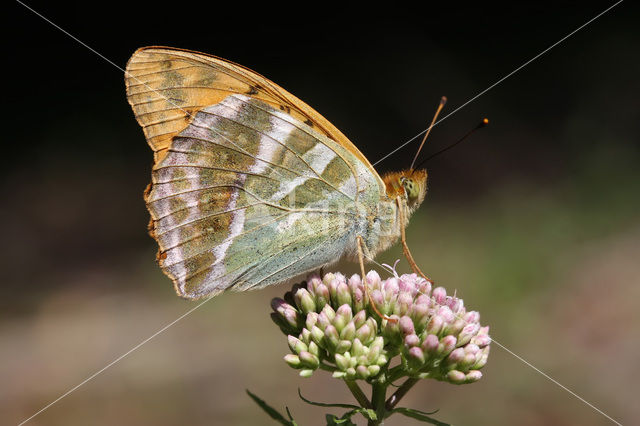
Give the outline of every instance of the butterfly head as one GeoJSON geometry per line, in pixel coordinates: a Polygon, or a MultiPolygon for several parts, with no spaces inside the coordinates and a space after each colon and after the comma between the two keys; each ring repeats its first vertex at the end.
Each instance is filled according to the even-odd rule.
{"type": "Polygon", "coordinates": [[[411,170],[410,169],[397,172],[391,172],[382,177],[386,187],[386,192],[388,197],[394,199],[399,196],[403,197],[406,201],[408,206],[411,211],[415,210],[423,201],[425,197],[427,188],[427,171],[423,169],[419,170],[411,170]]]}

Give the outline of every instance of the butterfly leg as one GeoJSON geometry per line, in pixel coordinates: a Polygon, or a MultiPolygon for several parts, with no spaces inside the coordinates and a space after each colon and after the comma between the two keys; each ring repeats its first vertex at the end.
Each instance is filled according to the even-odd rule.
{"type": "Polygon", "coordinates": [[[429,282],[432,283],[434,282],[422,272],[415,261],[408,246],[406,241],[405,226],[406,226],[405,219],[404,206],[400,197],[396,198],[397,203],[400,221],[401,238],[401,242],[404,254],[412,269],[415,273],[422,277],[429,282]]]}
{"type": "Polygon", "coordinates": [[[368,299],[370,305],[376,314],[382,318],[392,323],[396,323],[398,320],[394,318],[389,317],[379,311],[373,300],[369,289],[365,272],[364,263],[364,250],[366,247],[363,240],[361,236],[356,237],[358,242],[357,246],[358,250],[358,256],[361,272],[362,281],[365,295],[365,298],[368,299]]]}

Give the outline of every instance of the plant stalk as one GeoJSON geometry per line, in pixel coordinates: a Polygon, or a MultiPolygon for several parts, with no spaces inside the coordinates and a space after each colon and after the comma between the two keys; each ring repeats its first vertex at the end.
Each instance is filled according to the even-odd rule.
{"type": "Polygon", "coordinates": [[[361,407],[368,408],[372,408],[371,402],[369,401],[364,393],[358,385],[355,380],[344,380],[347,386],[361,407]]]}
{"type": "Polygon", "coordinates": [[[372,393],[371,402],[373,410],[376,412],[377,420],[368,420],[368,426],[374,426],[383,424],[386,412],[386,407],[385,400],[386,396],[387,382],[377,382],[372,384],[372,393]]]}

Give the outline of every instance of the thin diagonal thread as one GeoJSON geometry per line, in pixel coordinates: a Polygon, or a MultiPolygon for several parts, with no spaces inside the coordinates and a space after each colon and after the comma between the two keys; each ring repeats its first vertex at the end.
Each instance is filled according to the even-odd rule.
{"type": "Polygon", "coordinates": [[[118,65],[114,62],[103,55],[90,46],[73,35],[61,27],[20,0],[15,0],[20,4],[54,27],[98,56],[128,76],[134,79],[139,83],[143,85],[152,92],[158,95],[174,107],[178,109],[191,118],[192,114],[177,105],[161,93],[151,87],[118,65]]]}
{"type": "Polygon", "coordinates": [[[561,388],[608,419],[612,422],[620,426],[622,425],[603,411],[579,395],[538,368],[522,357],[515,353],[505,346],[497,341],[493,338],[491,338],[492,343],[494,343],[508,353],[547,379],[561,388]]]}

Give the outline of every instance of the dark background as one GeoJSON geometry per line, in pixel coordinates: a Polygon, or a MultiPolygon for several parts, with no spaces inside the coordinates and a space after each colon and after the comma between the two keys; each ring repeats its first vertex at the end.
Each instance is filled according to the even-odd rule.
{"type": "MultiPolygon", "coordinates": [[[[493,3],[430,5],[424,13],[411,4],[380,8],[301,4],[295,6],[177,2],[169,7],[152,3],[27,2],[34,9],[105,57],[98,56],[17,2],[10,6],[5,61],[5,132],[0,184],[3,196],[0,225],[4,295],[1,299],[0,409],[14,423],[21,421],[195,305],[178,299],[154,263],[155,244],[146,234],[147,213],[141,195],[150,175],[152,155],[126,101],[122,70],[133,50],[146,45],[165,45],[211,53],[253,68],[307,102],[340,128],[373,163],[426,128],[441,95],[449,97],[444,116],[607,8],[614,2],[493,3]]],[[[635,364],[639,355],[637,307],[640,248],[640,139],[640,36],[637,9],[625,1],[434,128],[424,156],[452,143],[486,115],[492,123],[464,144],[428,162],[431,192],[409,229],[410,245],[423,269],[481,313],[493,337],[624,424],[640,418],[635,398],[640,380],[635,364]]],[[[296,387],[318,400],[350,402],[342,384],[321,374],[307,382],[281,362],[287,342],[267,320],[269,299],[286,291],[279,287],[244,295],[224,295],[211,302],[33,420],[31,424],[240,424],[268,422],[243,393],[248,387],[278,407],[289,405],[303,424],[322,424],[322,409],[309,409],[297,400],[296,387]]],[[[477,384],[459,387],[429,382],[421,383],[406,404],[425,410],[440,408],[438,419],[457,424],[608,424],[606,419],[495,346],[483,379],[477,384]]],[[[380,172],[408,167],[419,140],[375,166],[380,172]]],[[[378,259],[390,263],[401,256],[397,247],[378,259]]],[[[355,272],[353,264],[339,270],[355,272]]]]}

